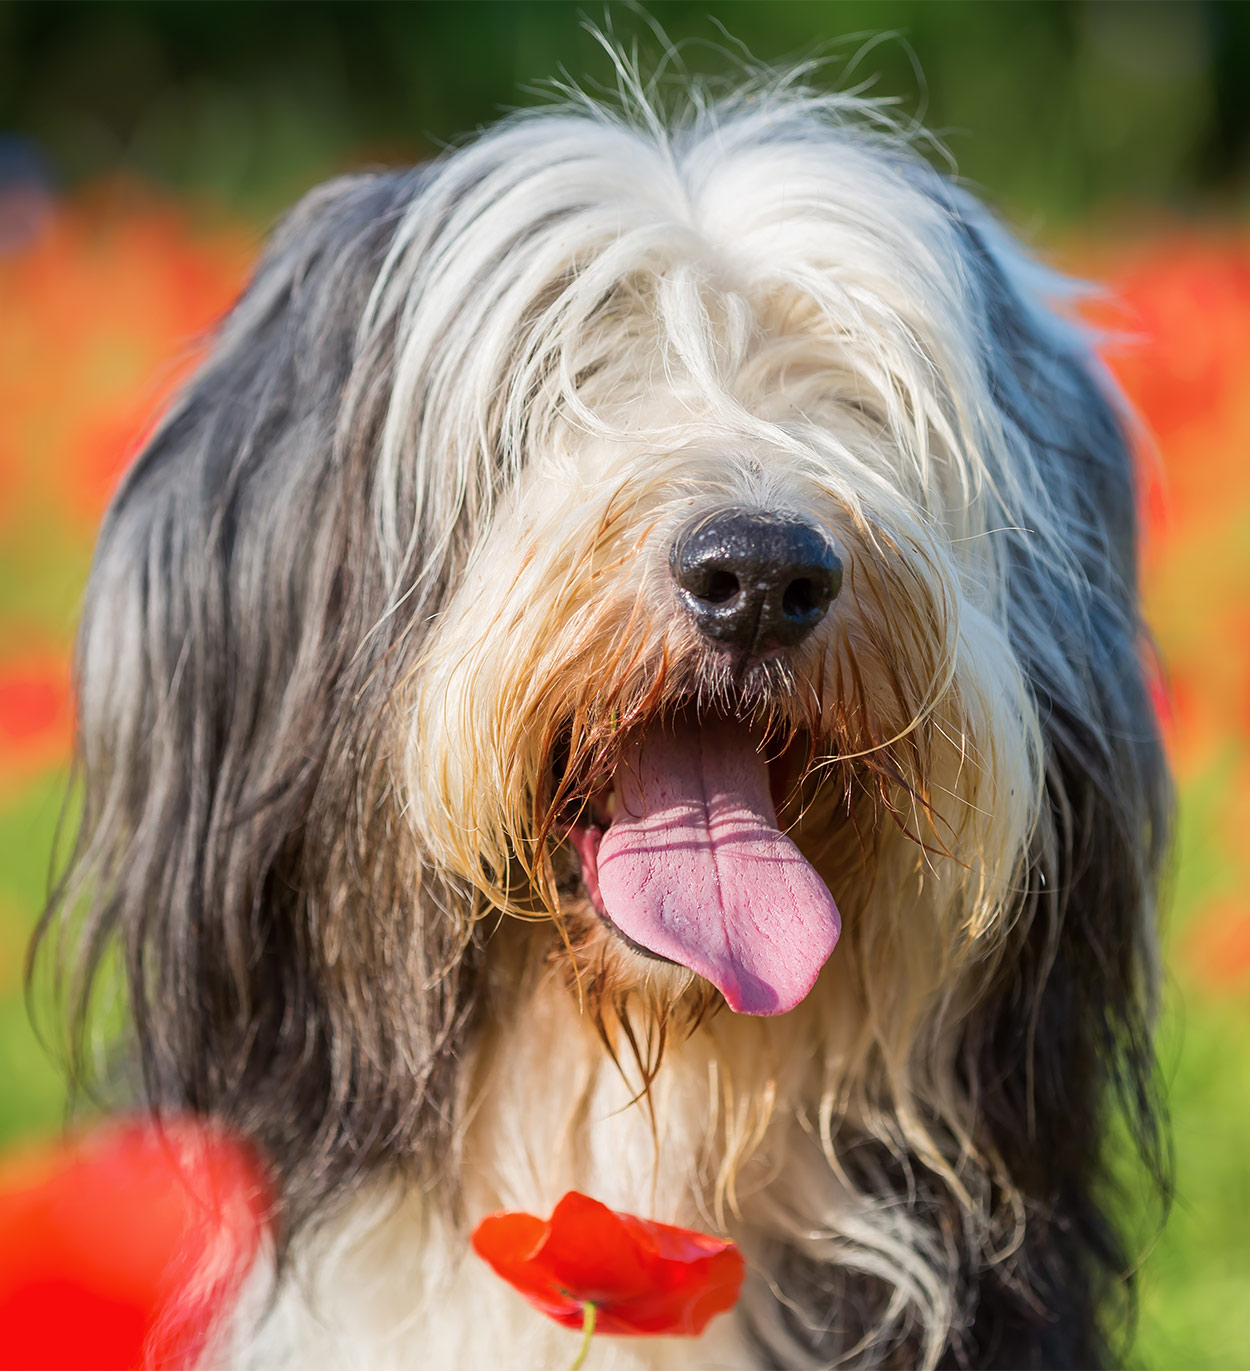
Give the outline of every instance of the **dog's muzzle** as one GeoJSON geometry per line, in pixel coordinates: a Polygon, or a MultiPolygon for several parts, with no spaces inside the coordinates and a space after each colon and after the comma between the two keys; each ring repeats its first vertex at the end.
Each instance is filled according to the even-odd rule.
{"type": "Polygon", "coordinates": [[[801,643],[824,618],[842,585],[842,564],[827,533],[808,520],[758,509],[733,508],[693,520],[680,531],[670,551],[670,570],[677,587],[677,598],[704,637],[757,656],[801,643]]]}

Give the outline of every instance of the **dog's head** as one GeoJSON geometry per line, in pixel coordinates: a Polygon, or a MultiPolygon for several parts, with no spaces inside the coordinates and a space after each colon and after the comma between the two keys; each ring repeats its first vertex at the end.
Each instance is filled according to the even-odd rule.
{"type": "MultiPolygon", "coordinates": [[[[882,962],[914,961],[941,979],[978,939],[992,938],[1031,841],[1040,794],[1039,723],[1007,631],[1004,540],[1024,522],[1013,484],[1038,489],[1039,475],[1004,427],[983,355],[990,303],[949,191],[911,159],[899,166],[809,107],[782,105],[688,132],[668,146],[612,123],[563,118],[523,123],[450,161],[412,202],[376,289],[369,327],[393,319],[395,364],[377,513],[393,567],[429,540],[396,515],[395,483],[416,475],[441,529],[464,528],[466,541],[402,695],[406,812],[430,861],[481,891],[483,905],[559,916],[574,965],[595,984],[666,983],[638,954],[664,958],[748,1013],[784,1013],[808,994],[838,935],[837,900],[851,923],[873,922],[873,978],[894,975],[882,962]]],[[[1029,532],[1044,547],[1053,512],[1029,514],[1029,532]]]]}
{"type": "Polygon", "coordinates": [[[827,1100],[876,1084],[905,1133],[935,1119],[967,1154],[975,1083],[966,1028],[1042,899],[1051,941],[1011,991],[1024,1021],[1051,963],[1073,858],[1099,842],[1108,880],[1134,887],[1121,978],[1137,985],[1163,802],[1154,735],[1137,665],[1131,479],[1118,429],[1077,334],[1041,301],[1046,284],[982,210],[851,101],[778,88],[696,111],[672,132],[587,108],[518,118],[424,170],[344,180],[312,194],[281,228],[207,363],[132,469],[103,527],[79,651],[86,823],[65,900],[90,881],[89,960],[120,930],[151,1093],[239,1120],[279,1158],[291,1187],[321,1194],[375,1159],[427,1155],[454,1127],[455,1077],[466,1040],[526,965],[604,1020],[637,1012],[692,1028],[713,1010],[776,1016],[805,1003],[827,1100]]]}
{"type": "Polygon", "coordinates": [[[556,918],[555,945],[581,992],[617,1000],[643,988],[661,1013],[675,1002],[763,1015],[790,1011],[810,992],[847,919],[847,981],[916,1003],[995,950],[1027,858],[1041,799],[1040,725],[1007,625],[1009,539],[1027,536],[1052,560],[1060,531],[1028,447],[1005,420],[987,355],[998,294],[956,196],[923,164],[850,127],[842,104],[777,100],[694,125],[666,142],[609,121],[564,117],[521,122],[450,160],[411,201],[375,287],[365,327],[394,340],[388,421],[381,443],[376,517],[400,595],[418,575],[448,577],[399,699],[406,816],[429,862],[480,892],[480,907],[556,918]],[[427,524],[463,544],[431,560],[427,524]],[[422,505],[404,510],[395,493],[414,479],[422,505]]]}

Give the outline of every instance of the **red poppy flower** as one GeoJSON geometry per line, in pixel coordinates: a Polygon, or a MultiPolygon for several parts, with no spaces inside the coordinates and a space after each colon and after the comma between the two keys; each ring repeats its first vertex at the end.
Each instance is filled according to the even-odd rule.
{"type": "Polygon", "coordinates": [[[702,1233],[617,1212],[581,1193],[569,1192],[558,1203],[549,1222],[526,1213],[496,1213],[482,1220],[473,1234],[474,1249],[537,1309],[569,1328],[583,1328],[587,1304],[594,1306],[596,1330],[610,1334],[699,1336],[712,1317],[731,1308],[737,1300],[744,1273],[742,1257],[734,1244],[702,1233]]]}
{"type": "Polygon", "coordinates": [[[107,1128],[87,1138],[3,1160],[0,1171],[0,1370],[50,1368],[71,1371],[190,1365],[196,1361],[218,1316],[228,1308],[255,1254],[263,1226],[264,1192],[257,1163],[248,1149],[200,1123],[171,1120],[161,1129],[139,1123],[107,1128]]]}

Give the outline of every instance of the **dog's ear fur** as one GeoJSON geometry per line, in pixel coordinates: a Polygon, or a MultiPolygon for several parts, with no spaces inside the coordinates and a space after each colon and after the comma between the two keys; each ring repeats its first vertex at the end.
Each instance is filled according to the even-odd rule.
{"type": "Polygon", "coordinates": [[[1114,1359],[1105,1322],[1124,1306],[1132,1264],[1119,1232],[1106,1151],[1119,1119],[1166,1196],[1167,1182],[1161,1111],[1155,1096],[1151,1024],[1156,977],[1155,898],[1170,834],[1171,789],[1147,682],[1150,645],[1138,611],[1136,483],[1122,419],[1078,332],[1036,308],[1014,273],[1022,265],[993,225],[969,211],[960,220],[985,304],[985,361],[1008,436],[1028,446],[1066,531],[1069,566],[1058,568],[1023,529],[1008,534],[1012,641],[1036,698],[1046,746],[1046,797],[1021,917],[992,991],[965,1027],[964,1075],[982,1130],[979,1143],[1021,1192],[1028,1213],[1023,1244],[1015,1254],[971,1278],[977,1300],[961,1358],[974,1365],[1024,1367],[1095,1366],[1114,1359]]]}
{"type": "Polygon", "coordinates": [[[282,1177],[288,1220],[299,1220],[385,1154],[388,1161],[444,1155],[453,1046],[473,996],[473,938],[444,911],[456,904],[422,872],[389,773],[398,728],[392,698],[441,588],[423,582],[417,613],[384,614],[396,591],[380,566],[373,521],[373,459],[386,399],[387,335],[360,338],[361,319],[399,217],[421,173],[346,178],[312,193],[282,225],[205,363],[127,475],[102,528],[77,649],[82,817],[76,850],[40,932],[51,953],[64,920],[83,923],[73,940],[84,953],[65,986],[76,1003],[80,1076],[91,1052],[88,1010],[94,985],[120,952],[136,1034],[125,1048],[156,1108],[210,1113],[259,1143],[282,1177]]]}

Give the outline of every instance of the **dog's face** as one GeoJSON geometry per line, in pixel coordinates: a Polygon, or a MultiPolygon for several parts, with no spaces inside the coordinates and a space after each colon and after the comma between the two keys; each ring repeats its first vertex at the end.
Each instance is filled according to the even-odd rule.
{"type": "Polygon", "coordinates": [[[851,143],[787,146],[703,168],[691,198],[675,202],[636,140],[556,123],[543,132],[554,148],[519,143],[491,174],[513,182],[527,158],[579,158],[578,201],[552,221],[550,200],[498,197],[446,251],[444,272],[402,281],[407,296],[467,310],[455,375],[434,351],[447,323],[413,308],[400,342],[396,395],[428,407],[433,363],[453,418],[434,440],[409,432],[406,460],[465,463],[458,475],[474,531],[406,687],[410,721],[404,784],[420,845],[439,868],[479,888],[485,906],[556,920],[552,955],[567,962],[576,991],[617,1000],[641,989],[657,1011],[682,1001],[693,1015],[721,1002],[744,1014],[783,1014],[805,999],[848,922],[844,995],[908,977],[907,1000],[933,993],[969,956],[991,952],[1031,838],[1040,792],[1037,719],[1003,620],[1006,589],[999,530],[1006,524],[995,403],[975,356],[986,306],[948,204],[851,143]],[[468,451],[480,443],[469,423],[494,423],[495,469],[483,474],[468,451]]]}

